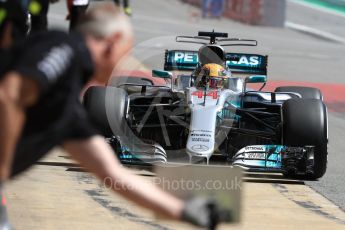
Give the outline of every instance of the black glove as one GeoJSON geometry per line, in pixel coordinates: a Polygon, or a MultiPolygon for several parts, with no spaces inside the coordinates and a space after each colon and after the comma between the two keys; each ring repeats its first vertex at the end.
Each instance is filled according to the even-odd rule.
{"type": "Polygon", "coordinates": [[[221,210],[214,199],[210,198],[202,197],[193,197],[186,201],[184,209],[182,215],[182,220],[193,224],[197,226],[209,229],[215,229],[218,223],[222,221],[227,221],[231,220],[230,211],[221,210]]]}
{"type": "Polygon", "coordinates": [[[6,209],[6,202],[5,195],[4,197],[1,181],[0,184],[0,230],[10,230],[11,228],[9,223],[8,220],[6,209]]]}

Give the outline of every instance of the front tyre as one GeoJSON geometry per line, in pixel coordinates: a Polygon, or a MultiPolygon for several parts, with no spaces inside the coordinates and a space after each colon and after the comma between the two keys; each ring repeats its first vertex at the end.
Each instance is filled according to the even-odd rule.
{"type": "MultiPolygon", "coordinates": [[[[306,175],[306,179],[316,179],[321,177],[325,174],[327,165],[327,157],[328,129],[327,110],[325,105],[320,99],[292,99],[285,102],[282,107],[282,118],[283,122],[282,135],[282,139],[283,145],[288,146],[295,147],[314,146],[314,165],[312,174],[306,175]]],[[[296,176],[291,174],[287,176],[296,176]]]]}
{"type": "Polygon", "coordinates": [[[92,121],[101,132],[104,136],[109,137],[122,134],[123,130],[123,126],[126,122],[125,119],[127,107],[128,98],[127,94],[123,89],[114,87],[92,86],[85,93],[83,103],[92,121]]]}

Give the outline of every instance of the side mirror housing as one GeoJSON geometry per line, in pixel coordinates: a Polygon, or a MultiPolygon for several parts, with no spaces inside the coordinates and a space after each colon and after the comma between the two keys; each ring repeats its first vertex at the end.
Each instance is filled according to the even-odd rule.
{"type": "Polygon", "coordinates": [[[246,83],[266,83],[267,81],[267,76],[263,75],[254,75],[246,77],[245,82],[246,83]]]}
{"type": "Polygon", "coordinates": [[[168,71],[158,70],[152,70],[152,76],[155,77],[165,79],[171,79],[172,77],[172,73],[168,71]]]}

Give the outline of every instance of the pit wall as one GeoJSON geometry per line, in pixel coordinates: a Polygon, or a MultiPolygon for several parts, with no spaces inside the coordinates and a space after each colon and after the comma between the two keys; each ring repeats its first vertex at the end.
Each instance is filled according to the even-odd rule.
{"type": "MultiPolygon", "coordinates": [[[[247,24],[256,25],[278,27],[284,27],[286,15],[286,0],[224,0],[225,5],[224,9],[223,16],[231,19],[237,21],[242,22],[247,24]]],[[[203,0],[182,0],[183,2],[191,4],[201,8],[203,0]]]]}

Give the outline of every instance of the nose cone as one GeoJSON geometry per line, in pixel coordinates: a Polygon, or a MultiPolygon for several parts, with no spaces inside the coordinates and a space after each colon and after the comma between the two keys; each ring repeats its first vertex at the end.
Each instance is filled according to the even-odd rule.
{"type": "Polygon", "coordinates": [[[192,141],[188,142],[187,147],[187,153],[192,156],[204,157],[208,158],[213,154],[214,150],[214,141],[211,139],[209,139],[208,142],[194,141],[192,141]]]}

